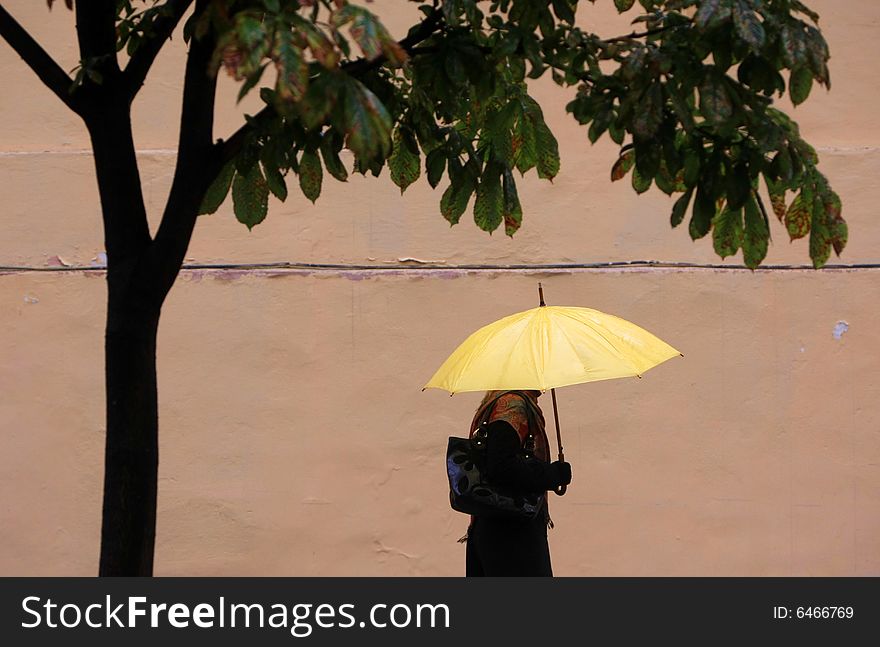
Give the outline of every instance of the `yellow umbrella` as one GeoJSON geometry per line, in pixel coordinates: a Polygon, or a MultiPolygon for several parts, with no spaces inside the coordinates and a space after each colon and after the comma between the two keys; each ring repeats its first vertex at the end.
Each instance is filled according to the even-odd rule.
{"type": "Polygon", "coordinates": [[[579,307],[545,306],[542,287],[539,283],[540,307],[505,317],[474,332],[452,353],[423,388],[440,388],[452,393],[489,390],[551,390],[560,460],[564,461],[555,392],[556,387],[622,377],[639,377],[651,368],[682,353],[630,321],[592,309],[579,307]]]}

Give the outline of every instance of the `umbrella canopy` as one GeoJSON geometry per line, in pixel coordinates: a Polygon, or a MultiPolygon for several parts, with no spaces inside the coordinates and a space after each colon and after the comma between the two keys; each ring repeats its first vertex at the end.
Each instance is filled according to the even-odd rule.
{"type": "Polygon", "coordinates": [[[542,306],[505,317],[474,332],[453,352],[424,387],[444,389],[451,393],[490,390],[531,389],[546,390],[573,384],[617,378],[639,376],[651,368],[673,357],[680,355],[679,351],[633,323],[609,314],[583,307],[542,306]]]}

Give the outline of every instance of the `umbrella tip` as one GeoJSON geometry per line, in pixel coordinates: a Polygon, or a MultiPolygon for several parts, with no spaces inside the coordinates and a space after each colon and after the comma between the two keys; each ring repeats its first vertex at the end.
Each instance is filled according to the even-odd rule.
{"type": "Polygon", "coordinates": [[[683,353],[679,353],[679,354],[683,359],[684,355],[683,353]]]}
{"type": "Polygon", "coordinates": [[[637,374],[637,378],[640,379],[642,379],[642,376],[637,374]]]}

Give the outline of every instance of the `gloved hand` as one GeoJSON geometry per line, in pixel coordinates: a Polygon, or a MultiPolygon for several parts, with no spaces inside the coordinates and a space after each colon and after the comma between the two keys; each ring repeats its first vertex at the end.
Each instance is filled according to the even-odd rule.
{"type": "Polygon", "coordinates": [[[558,460],[550,464],[556,481],[554,489],[559,486],[570,484],[572,476],[570,463],[558,460]]]}

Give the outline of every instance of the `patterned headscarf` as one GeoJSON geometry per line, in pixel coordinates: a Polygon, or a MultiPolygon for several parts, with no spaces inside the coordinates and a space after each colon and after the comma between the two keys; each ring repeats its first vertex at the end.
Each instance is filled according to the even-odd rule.
{"type": "Polygon", "coordinates": [[[472,435],[482,421],[491,422],[498,420],[503,420],[509,423],[516,431],[523,443],[529,433],[529,412],[536,422],[537,429],[531,429],[535,442],[534,454],[536,458],[549,462],[551,454],[545,430],[545,422],[543,414],[537,402],[540,391],[523,391],[488,391],[485,395],[475,414],[470,430],[472,435]],[[488,407],[492,407],[492,411],[488,412],[488,407]]]}

